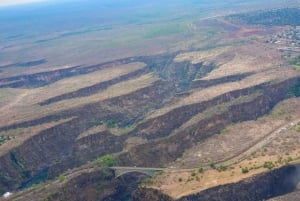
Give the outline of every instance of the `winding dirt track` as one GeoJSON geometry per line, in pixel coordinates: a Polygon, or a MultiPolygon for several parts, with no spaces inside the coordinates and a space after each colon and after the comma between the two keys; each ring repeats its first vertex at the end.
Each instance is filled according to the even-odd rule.
{"type": "Polygon", "coordinates": [[[222,162],[219,162],[219,164],[227,165],[227,166],[238,163],[247,158],[262,148],[269,144],[275,139],[281,135],[283,135],[290,129],[299,123],[300,123],[300,119],[297,119],[274,130],[267,135],[267,136],[257,143],[240,154],[233,157],[222,162]]]}
{"type": "MultiPolygon", "coordinates": [[[[275,129],[271,132],[265,137],[255,144],[249,148],[245,149],[244,151],[237,155],[228,159],[228,158],[222,161],[220,161],[216,162],[216,165],[222,165],[229,166],[240,162],[246,159],[251,156],[251,155],[264,147],[269,144],[278,137],[285,134],[287,131],[296,125],[300,123],[300,119],[297,119],[275,129]]],[[[164,170],[165,171],[177,172],[194,171],[195,169],[196,168],[184,169],[169,168],[164,170]]],[[[210,168],[210,166],[209,165],[202,167],[205,168],[210,168]]]]}

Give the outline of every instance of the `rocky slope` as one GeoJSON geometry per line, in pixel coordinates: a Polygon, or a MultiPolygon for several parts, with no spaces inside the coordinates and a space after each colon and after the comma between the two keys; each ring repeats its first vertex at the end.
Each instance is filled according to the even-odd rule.
{"type": "Polygon", "coordinates": [[[297,166],[289,166],[256,176],[252,178],[244,180],[240,182],[236,183],[219,186],[205,190],[197,194],[193,195],[186,196],[179,199],[173,199],[162,194],[159,191],[150,189],[139,189],[135,191],[133,195],[134,201],[157,201],[161,200],[172,201],[196,201],[200,200],[207,201],[257,201],[264,200],[292,192],[295,190],[300,180],[299,173],[299,165],[297,166]]]}
{"type": "MultiPolygon", "coordinates": [[[[218,47],[196,50],[192,52],[175,52],[150,56],[132,57],[92,66],[78,66],[48,71],[0,78],[0,90],[5,96],[0,102],[0,134],[9,140],[0,145],[0,194],[10,191],[18,191],[29,187],[36,183],[48,181],[56,178],[68,171],[81,167],[106,154],[111,154],[115,156],[119,165],[124,166],[166,167],[182,156],[186,150],[217,134],[228,125],[250,120],[254,120],[270,112],[277,103],[293,95],[291,89],[298,89],[300,84],[299,71],[293,70],[283,58],[283,53],[270,44],[266,44],[260,40],[248,40],[248,34],[245,42],[238,45],[224,43],[218,47]]],[[[111,172],[104,176],[100,170],[90,172],[83,172],[62,183],[60,189],[56,189],[46,196],[41,193],[37,199],[44,198],[48,200],[82,200],[84,196],[89,200],[114,200],[127,199],[145,176],[134,174],[115,180],[111,172]]],[[[194,195],[179,198],[183,201],[203,199],[230,200],[237,191],[241,191],[236,200],[254,200],[265,199],[293,191],[294,185],[285,183],[285,177],[296,173],[296,166],[287,167],[234,184],[230,184],[209,189],[194,195]],[[250,193],[244,189],[254,189],[250,193]]],[[[157,190],[139,189],[133,195],[134,200],[173,200],[166,195],[161,195],[157,190]]],[[[249,27],[235,30],[242,36],[249,27]]]]}

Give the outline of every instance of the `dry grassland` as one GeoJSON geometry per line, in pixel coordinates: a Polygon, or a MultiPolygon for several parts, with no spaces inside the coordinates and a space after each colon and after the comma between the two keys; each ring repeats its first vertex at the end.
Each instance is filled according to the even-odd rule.
{"type": "Polygon", "coordinates": [[[255,86],[265,83],[270,83],[268,82],[283,80],[297,76],[293,70],[287,68],[279,70],[277,69],[262,72],[255,74],[237,82],[231,82],[212,86],[207,88],[194,90],[188,96],[181,99],[177,102],[155,111],[150,115],[146,118],[149,119],[155,118],[161,116],[177,108],[187,105],[198,103],[209,100],[220,95],[233,91],[237,90],[244,89],[255,86]]]}
{"type": "MultiPolygon", "coordinates": [[[[57,95],[79,89],[83,86],[88,86],[97,82],[98,76],[101,81],[109,79],[112,79],[110,71],[107,71],[103,75],[107,76],[104,79],[101,73],[91,76],[96,80],[92,81],[87,76],[83,76],[82,80],[79,81],[80,78],[71,78],[70,82],[74,84],[68,84],[68,80],[64,80],[45,87],[27,90],[18,90],[19,94],[15,93],[11,95],[12,102],[6,101],[7,104],[2,106],[0,116],[0,125],[7,125],[18,122],[26,121],[42,117],[43,116],[50,115],[56,112],[82,106],[90,103],[94,103],[108,99],[128,94],[151,85],[159,79],[153,74],[146,74],[136,78],[118,83],[110,86],[106,89],[90,96],[70,99],[57,102],[49,105],[41,106],[37,104],[42,101],[57,95]],[[79,84],[83,80],[83,85],[79,84]],[[79,85],[76,85],[76,80],[79,85]]],[[[144,66],[139,64],[133,67],[134,71],[144,66]]],[[[128,69],[127,70],[114,69],[117,71],[123,73],[129,73],[128,69]]],[[[132,71],[132,67],[128,68],[132,71]]]]}
{"type": "Polygon", "coordinates": [[[299,133],[297,129],[300,124],[292,126],[288,129],[282,129],[290,126],[291,122],[300,122],[300,103],[299,98],[293,98],[284,101],[274,108],[270,115],[265,116],[255,121],[249,121],[234,125],[229,126],[226,130],[202,143],[200,143],[191,149],[186,151],[184,156],[184,160],[178,160],[178,164],[171,164],[176,167],[193,166],[198,168],[177,171],[171,170],[160,175],[155,178],[154,183],[149,187],[159,189],[171,196],[177,198],[194,193],[219,185],[237,182],[273,168],[277,168],[290,163],[295,163],[300,161],[300,147],[298,146],[300,142],[299,133]],[[256,147],[256,151],[246,157],[243,160],[230,163],[218,163],[218,161],[226,160],[243,153],[248,149],[257,145],[261,141],[269,135],[274,135],[274,137],[262,147],[256,147]],[[216,169],[209,168],[209,164],[214,164],[216,169]],[[225,167],[225,171],[220,169],[221,166],[225,167]],[[204,171],[199,169],[204,166],[204,171]]]}

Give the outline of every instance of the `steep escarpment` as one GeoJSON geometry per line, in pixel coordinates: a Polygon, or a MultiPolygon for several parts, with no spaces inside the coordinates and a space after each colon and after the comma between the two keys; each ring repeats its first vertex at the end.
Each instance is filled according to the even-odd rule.
{"type": "Polygon", "coordinates": [[[114,84],[118,83],[124,80],[126,80],[137,77],[147,72],[146,69],[142,69],[138,70],[128,74],[120,76],[111,80],[99,83],[92,86],[86,87],[73,92],[68,93],[53,97],[40,103],[40,105],[45,105],[49,104],[63,100],[79,97],[89,96],[90,95],[106,89],[110,86],[114,84]]]}
{"type": "Polygon", "coordinates": [[[107,201],[105,200],[117,201],[122,200],[145,201],[196,201],[200,200],[209,201],[258,201],[273,198],[277,200],[285,197],[277,197],[288,193],[287,197],[292,197],[298,194],[290,192],[295,191],[300,180],[299,173],[300,165],[291,165],[276,169],[268,172],[262,173],[250,178],[234,183],[213,187],[194,194],[178,198],[173,198],[156,189],[139,187],[140,183],[148,177],[138,173],[130,173],[115,179],[113,172],[109,170],[100,169],[96,167],[92,168],[82,168],[69,174],[61,175],[58,179],[54,180],[45,187],[37,186],[12,196],[11,200],[17,200],[21,197],[23,201],[32,201],[44,199],[51,200],[86,200],[91,201],[96,200],[107,201]]]}
{"type": "Polygon", "coordinates": [[[203,88],[211,86],[228,82],[235,82],[243,79],[253,74],[254,73],[244,73],[242,74],[232,75],[219,78],[211,79],[208,80],[198,79],[192,81],[192,88],[203,88]]]}
{"type": "Polygon", "coordinates": [[[230,184],[216,187],[211,189],[206,190],[196,195],[193,195],[181,198],[179,201],[207,200],[213,201],[222,200],[227,201],[231,200],[238,201],[238,200],[251,201],[263,200],[280,195],[282,195],[294,191],[299,180],[299,172],[298,170],[299,166],[288,166],[280,169],[276,170],[260,175],[254,177],[234,184],[230,184]]]}
{"type": "Polygon", "coordinates": [[[220,97],[217,100],[221,107],[216,109],[215,113],[210,111],[210,115],[201,118],[197,121],[181,131],[180,127],[184,121],[191,119],[198,108],[201,112],[201,104],[197,105],[186,106],[182,108],[173,110],[165,115],[158,117],[159,120],[151,119],[142,126],[148,126],[148,128],[140,129],[140,136],[149,139],[161,139],[159,140],[153,140],[141,145],[135,147],[120,156],[120,164],[127,165],[133,164],[139,166],[151,166],[158,167],[175,160],[183,154],[184,150],[196,143],[204,140],[233,122],[244,121],[258,118],[260,116],[267,113],[276,103],[285,98],[291,86],[292,86],[296,83],[297,79],[292,79],[281,82],[267,85],[261,88],[261,93],[254,94],[252,98],[240,101],[237,101],[233,99],[231,105],[229,100],[236,94],[248,94],[248,90],[235,91],[220,97]],[[220,104],[221,100],[225,100],[229,101],[226,105],[220,104]],[[164,118],[164,120],[159,118],[164,118]]]}
{"type": "MultiPolygon", "coordinates": [[[[74,117],[73,119],[60,125],[45,130],[27,140],[20,146],[11,150],[0,158],[1,162],[0,169],[3,174],[3,187],[7,190],[17,188],[28,182],[42,171],[52,166],[56,166],[62,163],[60,170],[55,176],[63,171],[81,164],[104,154],[118,152],[122,150],[123,146],[124,137],[118,137],[108,132],[105,135],[101,133],[96,137],[97,140],[91,136],[81,140],[77,140],[78,136],[95,125],[104,124],[109,120],[113,120],[124,126],[133,122],[154,105],[163,103],[164,97],[169,95],[162,83],[158,83],[151,87],[142,89],[134,93],[120,97],[118,97],[114,100],[108,100],[102,104],[106,105],[111,104],[120,106],[125,111],[119,110],[119,112],[107,110],[100,104],[92,104],[64,112],[53,116],[55,118],[74,117]],[[94,151],[89,146],[96,148],[94,151]],[[92,151],[93,155],[89,155],[92,151]]],[[[40,124],[44,121],[49,121],[54,120],[50,117],[39,119],[10,126],[2,129],[5,130],[20,128],[40,124]]]]}
{"type": "MultiPolygon", "coordinates": [[[[11,200],[36,201],[45,200],[52,201],[56,200],[151,201],[237,200],[250,201],[267,199],[294,191],[298,179],[298,166],[281,167],[299,160],[298,136],[300,120],[300,105],[296,104],[297,99],[283,101],[291,106],[276,104],[289,97],[299,95],[299,70],[297,50],[297,27],[265,27],[267,21],[280,25],[287,25],[286,21],[293,21],[300,10],[288,9],[267,12],[248,18],[247,14],[208,18],[203,21],[196,17],[191,21],[183,15],[170,21],[170,26],[163,26],[171,19],[149,21],[145,23],[133,20],[121,19],[127,24],[117,23],[120,37],[112,35],[114,29],[81,27],[83,31],[71,33],[72,37],[68,43],[58,40],[53,44],[49,36],[35,40],[42,42],[43,50],[36,46],[32,55],[19,55],[23,46],[31,45],[26,42],[19,47],[12,40],[17,35],[6,38],[13,43],[2,47],[8,57],[2,62],[0,78],[0,195],[12,191],[11,200]],[[167,167],[151,180],[145,175],[130,172],[143,170],[153,173],[146,167],[167,167]],[[51,54],[53,46],[65,50],[69,55],[51,54]],[[115,178],[113,170],[125,170],[125,175],[115,178]],[[261,18],[260,26],[251,26],[251,20],[261,18]],[[67,52],[68,45],[80,48],[67,52]],[[241,17],[247,24],[241,24],[235,17],[241,17]],[[14,56],[9,53],[19,49],[14,56]],[[275,19],[278,13],[283,19],[275,19]],[[137,45],[145,39],[145,45],[137,45]],[[107,168],[111,165],[124,167],[107,168]],[[263,18],[269,15],[273,20],[263,18]],[[51,53],[50,58],[42,56],[51,53]],[[289,10],[293,15],[286,16],[289,10]],[[78,38],[83,33],[84,38],[78,38]]],[[[54,35],[69,35],[57,30],[54,35]]],[[[25,40],[32,40],[24,35],[19,36],[25,40]]],[[[99,27],[102,22],[96,20],[99,27]]]]}
{"type": "Polygon", "coordinates": [[[180,63],[173,63],[174,54],[162,55],[145,57],[129,58],[98,65],[86,67],[75,67],[51,71],[0,79],[3,87],[26,88],[35,88],[54,83],[64,79],[90,73],[120,65],[138,61],[144,61],[147,65],[146,69],[134,70],[130,73],[71,92],[67,93],[47,99],[35,109],[45,108],[50,111],[47,107],[57,102],[71,100],[80,97],[84,97],[88,98],[95,93],[99,93],[111,86],[117,86],[121,89],[122,81],[130,80],[140,76],[149,71],[157,73],[163,80],[156,81],[151,85],[127,94],[95,102],[83,104],[82,106],[65,109],[30,120],[25,119],[13,124],[0,127],[1,132],[12,132],[19,129],[28,128],[63,119],[69,119],[69,120],[51,128],[46,129],[27,139],[18,146],[8,151],[0,157],[1,162],[0,171],[3,179],[1,181],[1,193],[10,190],[20,188],[41,180],[55,177],[67,169],[81,165],[88,161],[107,153],[115,153],[123,150],[125,140],[130,136],[136,136],[138,130],[122,136],[117,136],[108,131],[110,127],[117,127],[121,130],[128,127],[134,127],[151,109],[163,107],[174,95],[176,91],[184,90],[188,88],[187,83],[194,79],[197,71],[201,68],[202,64],[195,65],[188,62],[180,63]],[[103,125],[109,128],[104,132],[97,132],[83,138],[78,139],[79,135],[99,125],[103,125]]]}
{"type": "Polygon", "coordinates": [[[58,81],[66,78],[80,75],[87,74],[98,71],[102,69],[110,68],[116,65],[126,64],[137,60],[137,58],[126,58],[118,60],[112,62],[108,62],[96,65],[88,66],[87,67],[81,66],[76,66],[59,69],[40,72],[35,72],[28,74],[23,75],[8,76],[0,79],[0,88],[8,88],[6,87],[15,88],[34,88],[44,86],[58,81]]]}
{"type": "MultiPolygon", "coordinates": [[[[135,137],[143,139],[144,143],[136,145],[118,157],[120,165],[159,167],[169,163],[182,156],[183,152],[195,143],[200,142],[221,130],[227,125],[236,122],[254,119],[268,112],[276,103],[285,98],[291,86],[295,84],[297,79],[293,78],[275,83],[267,83],[226,93],[210,100],[175,108],[163,115],[148,119],[138,125],[131,131],[119,136],[112,134],[109,129],[103,132],[97,132],[78,139],[78,136],[99,123],[104,124],[110,120],[117,121],[120,127],[128,125],[138,121],[147,109],[151,109],[155,105],[161,104],[172,91],[165,93],[168,88],[163,82],[159,82],[155,85],[124,96],[105,101],[101,104],[88,105],[81,108],[77,108],[60,114],[68,115],[63,117],[74,117],[74,119],[44,131],[27,140],[20,146],[11,150],[0,158],[1,162],[0,169],[5,174],[1,184],[3,192],[31,184],[40,174],[43,179],[53,178],[70,168],[76,167],[107,153],[117,153],[124,150],[126,140],[135,137]],[[188,122],[195,116],[205,114],[195,122],[189,125],[188,122]],[[114,110],[107,110],[109,104],[113,106],[114,110]],[[206,112],[207,108],[213,108],[217,110],[206,112]],[[183,125],[186,129],[180,129],[183,125]]],[[[35,121],[11,126],[15,128],[32,125],[41,123],[36,119],[35,121]]],[[[1,128],[5,130],[10,128],[1,128]]]]}
{"type": "Polygon", "coordinates": [[[167,196],[157,190],[147,189],[142,188],[135,191],[133,195],[134,201],[160,201],[160,200],[193,201],[201,200],[206,201],[257,201],[264,200],[281,195],[292,192],[296,189],[297,184],[300,180],[299,175],[299,165],[295,166],[288,166],[265,173],[261,174],[245,180],[235,183],[214,187],[200,192],[196,194],[187,196],[177,199],[170,199],[172,198],[165,199],[167,196]]]}
{"type": "Polygon", "coordinates": [[[69,181],[61,188],[57,191],[53,192],[46,197],[47,200],[52,201],[58,201],[69,200],[80,201],[84,200],[91,201],[95,200],[104,201],[112,201],[129,200],[133,191],[138,187],[139,183],[147,177],[147,176],[139,174],[129,174],[119,178],[114,178],[112,172],[94,171],[95,172],[81,174],[80,176],[74,178],[69,181]]]}
{"type": "Polygon", "coordinates": [[[15,194],[14,193],[10,200],[18,200],[21,198],[22,201],[41,201],[39,200],[58,201],[69,200],[80,201],[84,200],[89,201],[99,200],[100,201],[111,201],[130,200],[132,192],[137,189],[140,183],[148,177],[142,174],[137,173],[133,173],[127,174],[117,178],[115,178],[113,171],[106,168],[103,169],[99,167],[85,167],[69,173],[62,175],[48,183],[47,187],[38,185],[19,193],[15,194]]]}
{"type": "Polygon", "coordinates": [[[167,201],[174,201],[174,199],[170,197],[169,196],[164,194],[158,190],[154,189],[150,189],[144,188],[142,189],[140,188],[133,192],[132,197],[133,201],[167,201]]]}
{"type": "Polygon", "coordinates": [[[183,54],[177,58],[179,53],[174,53],[149,56],[128,58],[88,67],[76,67],[9,77],[0,79],[2,86],[12,87],[13,93],[7,93],[8,99],[2,102],[6,105],[0,109],[9,115],[0,114],[0,132],[5,136],[13,135],[9,142],[13,145],[9,148],[0,150],[0,193],[27,187],[35,183],[55,178],[69,169],[78,167],[106,154],[115,154],[120,165],[157,167],[167,166],[183,155],[184,151],[212,136],[230,124],[242,121],[255,119],[269,112],[275,104],[287,97],[289,90],[297,81],[297,76],[291,69],[285,68],[279,69],[265,68],[250,65],[241,69],[239,74],[230,64],[241,61],[237,51],[228,55],[229,48],[216,49],[183,54]],[[223,68],[229,68],[225,76],[219,76],[223,68]],[[28,134],[24,131],[28,128],[39,131],[28,134]],[[43,126],[50,123],[52,127],[43,126]],[[17,134],[24,129],[21,136],[17,134]]]}

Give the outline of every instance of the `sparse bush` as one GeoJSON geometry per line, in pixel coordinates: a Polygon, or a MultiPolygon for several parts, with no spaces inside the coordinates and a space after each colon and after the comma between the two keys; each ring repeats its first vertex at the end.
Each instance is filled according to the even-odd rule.
{"type": "Polygon", "coordinates": [[[213,161],[212,163],[211,161],[210,166],[212,169],[216,169],[215,163],[213,161]]]}
{"type": "Polygon", "coordinates": [[[152,184],[154,182],[153,178],[147,178],[143,180],[143,183],[146,184],[152,184]]]}
{"type": "Polygon", "coordinates": [[[59,182],[64,182],[65,180],[65,176],[61,175],[58,177],[59,182]]]}
{"type": "Polygon", "coordinates": [[[196,181],[200,182],[200,179],[197,175],[196,177],[196,181]]]}
{"type": "Polygon", "coordinates": [[[178,181],[181,182],[183,181],[182,178],[179,178],[178,181]]]}
{"type": "Polygon", "coordinates": [[[249,171],[248,167],[244,167],[243,169],[242,167],[242,173],[245,174],[249,172],[249,171]]]}
{"type": "MultiPolygon", "coordinates": [[[[291,115],[287,115],[285,118],[286,121],[290,121],[292,118],[292,116],[291,115]]],[[[300,132],[300,131],[299,130],[299,132],[300,132]]]]}
{"type": "Polygon", "coordinates": [[[15,137],[7,136],[0,136],[0,146],[6,142],[14,138],[15,137]]]}
{"type": "Polygon", "coordinates": [[[300,124],[297,124],[294,129],[296,132],[300,132],[300,124]]]}
{"type": "Polygon", "coordinates": [[[270,162],[265,162],[263,166],[264,168],[271,169],[275,167],[274,163],[269,161],[270,162]]]}
{"type": "Polygon", "coordinates": [[[198,172],[202,174],[203,174],[205,170],[201,167],[201,168],[198,169],[198,172]]]}
{"type": "Polygon", "coordinates": [[[153,184],[154,180],[153,178],[148,178],[144,179],[140,184],[139,187],[144,188],[148,185],[149,185],[153,184]]]}
{"type": "Polygon", "coordinates": [[[222,134],[227,133],[230,131],[229,128],[225,128],[221,130],[218,132],[218,134],[222,134]]]}
{"type": "Polygon", "coordinates": [[[283,158],[281,157],[279,157],[277,161],[278,161],[279,164],[282,164],[283,162],[283,158]]]}
{"type": "Polygon", "coordinates": [[[293,158],[289,156],[286,160],[287,162],[288,163],[294,160],[293,159],[293,158]]]}
{"type": "Polygon", "coordinates": [[[227,166],[223,165],[219,166],[217,169],[219,172],[224,171],[225,171],[229,168],[227,166]]]}
{"type": "Polygon", "coordinates": [[[193,180],[189,177],[186,182],[187,183],[193,180]]]}
{"type": "Polygon", "coordinates": [[[194,176],[192,177],[196,176],[196,173],[194,172],[192,172],[191,175],[192,176],[194,176]]]}
{"type": "Polygon", "coordinates": [[[280,116],[284,115],[285,113],[286,112],[282,109],[280,109],[277,111],[277,115],[280,116]]]}

